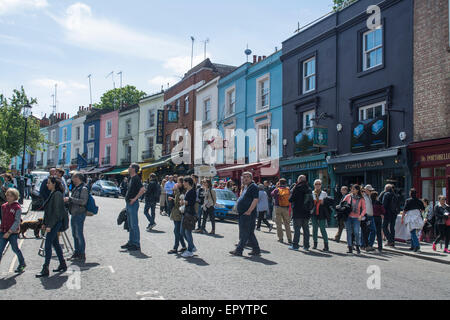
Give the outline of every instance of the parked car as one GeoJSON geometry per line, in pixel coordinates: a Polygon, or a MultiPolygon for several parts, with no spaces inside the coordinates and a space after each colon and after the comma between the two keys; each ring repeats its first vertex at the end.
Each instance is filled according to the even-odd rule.
{"type": "Polygon", "coordinates": [[[120,189],[113,183],[115,182],[104,180],[98,180],[92,185],[91,192],[94,195],[105,197],[108,197],[113,196],[116,198],[118,198],[120,194],[120,189]]]}
{"type": "Polygon", "coordinates": [[[235,194],[230,190],[218,189],[214,189],[216,193],[217,197],[215,208],[215,215],[219,220],[223,220],[227,218],[236,219],[238,215],[236,210],[237,198],[235,194]]]}

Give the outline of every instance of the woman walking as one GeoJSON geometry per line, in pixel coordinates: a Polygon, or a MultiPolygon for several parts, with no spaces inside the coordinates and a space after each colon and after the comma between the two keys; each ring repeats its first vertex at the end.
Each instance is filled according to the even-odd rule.
{"type": "Polygon", "coordinates": [[[35,276],[38,278],[49,276],[49,266],[52,255],[52,246],[54,247],[59,261],[59,267],[52,272],[64,272],[67,270],[67,266],[63,256],[63,253],[58,238],[58,232],[64,231],[68,222],[68,214],[64,206],[64,200],[63,198],[64,188],[60,179],[53,176],[48,178],[47,185],[48,188],[51,193],[48,199],[44,205],[44,227],[46,231],[45,248],[45,262],[41,272],[35,276]]]}
{"type": "Polygon", "coordinates": [[[322,181],[318,178],[314,183],[314,190],[312,191],[314,202],[314,206],[312,214],[313,238],[314,244],[313,249],[317,249],[318,243],[318,230],[320,227],[321,234],[324,241],[324,247],[323,252],[329,252],[328,239],[326,228],[327,210],[324,204],[324,199],[328,197],[327,193],[324,191],[322,191],[322,181]]]}
{"type": "Polygon", "coordinates": [[[165,215],[164,212],[165,212],[167,207],[166,204],[166,192],[164,188],[167,181],[166,179],[163,179],[161,185],[161,189],[160,202],[159,200],[160,206],[160,213],[161,215],[165,215]]]}
{"type": "Polygon", "coordinates": [[[345,224],[346,226],[347,235],[348,253],[352,253],[352,247],[353,245],[352,236],[353,234],[356,242],[356,248],[357,254],[360,254],[360,239],[361,241],[360,232],[360,224],[362,219],[366,213],[366,208],[365,201],[362,195],[361,191],[361,187],[358,185],[353,185],[351,189],[351,193],[346,196],[343,200],[349,203],[352,209],[345,224]]]}
{"type": "Polygon", "coordinates": [[[18,246],[17,242],[20,230],[21,216],[22,212],[20,204],[18,203],[19,197],[19,190],[11,188],[6,191],[5,195],[7,202],[1,206],[1,214],[0,237],[0,261],[1,261],[3,252],[8,242],[9,242],[13,251],[17,256],[19,263],[18,268],[14,271],[17,273],[23,273],[26,266],[24,258],[21,251],[18,246]]]}
{"type": "Polygon", "coordinates": [[[450,220],[449,216],[450,212],[450,206],[446,202],[446,198],[443,194],[438,197],[439,203],[435,207],[434,212],[435,222],[437,226],[438,234],[439,232],[438,236],[433,244],[433,250],[436,251],[436,246],[441,240],[445,239],[445,246],[444,253],[450,253],[448,249],[450,238],[450,220]]]}
{"type": "Polygon", "coordinates": [[[423,199],[422,201],[424,205],[425,209],[425,210],[422,215],[422,216],[424,220],[424,226],[421,232],[419,239],[419,241],[424,241],[428,243],[431,242],[431,238],[433,231],[434,227],[432,223],[433,211],[432,205],[428,199],[423,199]]]}
{"type": "Polygon", "coordinates": [[[378,193],[374,190],[371,194],[372,205],[373,209],[373,216],[375,225],[377,241],[378,245],[378,250],[381,254],[383,245],[382,228],[382,219],[386,212],[384,207],[378,198],[378,193]]]}
{"type": "Polygon", "coordinates": [[[204,196],[205,194],[204,203],[202,206],[203,212],[203,219],[201,228],[202,232],[206,233],[206,222],[208,216],[212,226],[212,231],[208,234],[213,235],[215,234],[215,206],[217,199],[216,193],[212,186],[212,182],[208,179],[203,180],[204,196]]]}
{"type": "Polygon", "coordinates": [[[185,190],[183,184],[183,178],[179,178],[177,183],[174,189],[175,202],[174,207],[170,215],[170,219],[174,222],[174,229],[175,241],[173,249],[168,252],[168,254],[177,254],[179,245],[181,244],[182,248],[180,251],[182,253],[186,251],[186,247],[183,235],[182,236],[181,229],[182,214],[180,211],[180,202],[182,198],[183,198],[185,194],[185,190]]]}
{"type": "Polygon", "coordinates": [[[421,230],[424,224],[422,217],[422,213],[425,209],[423,202],[417,198],[417,192],[414,188],[410,190],[410,198],[406,200],[402,217],[401,223],[403,224],[405,223],[408,229],[411,234],[411,250],[417,253],[420,249],[420,243],[417,236],[417,232],[421,230]]]}
{"type": "Polygon", "coordinates": [[[184,210],[181,225],[181,232],[184,237],[188,243],[188,249],[182,255],[183,258],[192,257],[197,250],[194,244],[192,235],[192,231],[195,227],[195,217],[196,215],[195,210],[196,196],[196,192],[194,188],[194,182],[192,178],[188,177],[183,179],[183,183],[186,193],[183,201],[182,199],[180,204],[184,205],[184,210]]]}
{"type": "Polygon", "coordinates": [[[269,228],[269,232],[271,232],[273,227],[273,225],[272,225],[267,221],[266,216],[269,211],[269,204],[267,192],[264,190],[264,186],[263,184],[259,184],[258,186],[259,190],[259,200],[257,206],[258,218],[256,230],[260,231],[261,222],[264,222],[267,226],[269,228]]]}

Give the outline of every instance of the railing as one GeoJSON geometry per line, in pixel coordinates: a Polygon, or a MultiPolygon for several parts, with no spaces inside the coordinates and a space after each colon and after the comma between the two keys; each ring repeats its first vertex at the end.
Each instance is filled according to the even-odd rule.
{"type": "Polygon", "coordinates": [[[66,159],[62,158],[64,159],[60,159],[58,162],[58,165],[64,165],[66,163],[66,159]]]}
{"type": "Polygon", "coordinates": [[[103,165],[107,165],[110,164],[111,160],[110,161],[110,157],[105,157],[103,158],[102,159],[102,163],[103,165]]]}
{"type": "Polygon", "coordinates": [[[153,159],[154,157],[154,151],[152,150],[146,150],[148,151],[143,151],[142,154],[142,159],[144,160],[149,159],[153,159]]]}
{"type": "Polygon", "coordinates": [[[88,159],[87,162],[88,165],[96,165],[98,161],[95,160],[95,158],[90,158],[92,159],[88,159]]]}

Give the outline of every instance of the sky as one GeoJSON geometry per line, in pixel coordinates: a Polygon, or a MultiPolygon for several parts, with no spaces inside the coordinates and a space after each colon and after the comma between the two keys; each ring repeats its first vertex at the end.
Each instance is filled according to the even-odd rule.
{"type": "Polygon", "coordinates": [[[175,84],[190,69],[192,44],[190,36],[194,36],[194,65],[204,60],[204,41],[208,39],[206,56],[214,63],[238,66],[246,62],[245,50],[247,46],[258,56],[269,55],[282,47],[282,42],[293,35],[299,23],[303,26],[332,10],[332,0],[230,0],[226,1],[184,0],[159,1],[153,0],[96,0],[79,2],[67,0],[0,0],[0,93],[8,97],[12,96],[12,91],[23,86],[28,96],[37,98],[38,104],[33,107],[33,114],[39,118],[52,112],[53,96],[57,83],[57,112],[75,115],[79,106],[88,106],[90,102],[89,83],[88,75],[91,75],[93,103],[99,102],[103,93],[113,88],[113,79],[116,87],[120,87],[120,72],[122,72],[122,84],[135,86],[149,95],[175,84]],[[114,79],[107,75],[114,71],[114,79]]]}

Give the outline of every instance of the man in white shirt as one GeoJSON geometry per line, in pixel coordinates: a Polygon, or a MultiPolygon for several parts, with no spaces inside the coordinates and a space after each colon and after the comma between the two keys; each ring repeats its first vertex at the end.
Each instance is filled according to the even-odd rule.
{"type": "Polygon", "coordinates": [[[375,223],[373,215],[373,208],[372,201],[370,196],[373,191],[375,191],[372,186],[369,184],[365,186],[363,192],[363,196],[365,201],[366,209],[366,220],[361,222],[362,231],[362,243],[365,248],[367,252],[374,251],[373,245],[375,240],[376,232],[375,223]]]}

